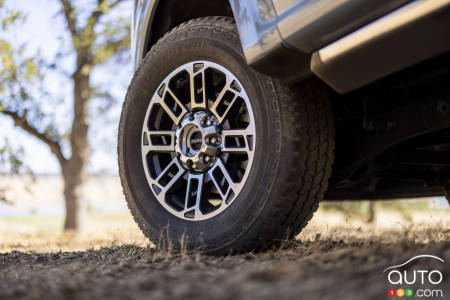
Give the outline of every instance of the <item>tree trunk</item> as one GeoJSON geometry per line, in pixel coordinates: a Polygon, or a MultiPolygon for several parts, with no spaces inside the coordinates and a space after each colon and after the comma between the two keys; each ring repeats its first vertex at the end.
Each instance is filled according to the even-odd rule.
{"type": "Polygon", "coordinates": [[[67,170],[63,176],[64,182],[64,190],[65,204],[66,214],[64,226],[64,231],[78,231],[80,224],[80,201],[82,194],[82,188],[83,182],[82,175],[79,169],[75,170],[71,169],[72,170],[67,170]]]}
{"type": "Polygon", "coordinates": [[[90,150],[88,139],[89,111],[89,75],[83,74],[83,71],[78,71],[73,75],[74,87],[74,116],[70,138],[71,150],[71,158],[63,165],[64,190],[66,209],[66,217],[64,227],[64,231],[75,231],[79,229],[80,223],[80,202],[83,184],[85,176],[85,167],[88,161],[90,150]]]}
{"type": "Polygon", "coordinates": [[[375,210],[374,205],[375,205],[374,201],[370,201],[369,206],[368,214],[368,218],[367,222],[369,223],[373,223],[375,219],[375,210]]]}

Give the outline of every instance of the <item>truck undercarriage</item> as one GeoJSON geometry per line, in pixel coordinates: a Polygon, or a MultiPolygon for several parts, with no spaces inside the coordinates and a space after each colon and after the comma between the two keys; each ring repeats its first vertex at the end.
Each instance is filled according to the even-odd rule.
{"type": "Polygon", "coordinates": [[[375,199],[423,196],[438,196],[443,194],[450,184],[450,73],[449,68],[450,56],[446,54],[399,73],[395,74],[358,91],[345,95],[335,95],[333,101],[335,118],[336,138],[335,161],[329,187],[325,199],[375,199]]]}

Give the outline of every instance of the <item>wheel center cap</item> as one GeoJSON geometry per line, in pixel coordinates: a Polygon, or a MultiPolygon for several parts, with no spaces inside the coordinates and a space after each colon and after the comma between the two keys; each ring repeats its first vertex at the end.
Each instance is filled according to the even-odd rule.
{"type": "Polygon", "coordinates": [[[222,141],[220,136],[221,130],[218,120],[215,116],[205,111],[199,111],[187,114],[181,121],[176,131],[176,137],[175,150],[179,159],[185,169],[201,172],[208,170],[216,161],[222,141]]]}

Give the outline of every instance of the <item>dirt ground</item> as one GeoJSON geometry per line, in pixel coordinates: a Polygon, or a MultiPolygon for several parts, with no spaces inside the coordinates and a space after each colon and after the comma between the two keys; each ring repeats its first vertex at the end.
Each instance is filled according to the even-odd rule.
{"type": "MultiPolygon", "coordinates": [[[[133,228],[126,232],[114,232],[112,241],[106,238],[93,243],[98,237],[92,232],[82,237],[69,237],[47,233],[28,235],[22,232],[4,239],[0,256],[0,299],[227,299],[388,299],[389,284],[383,271],[387,267],[402,263],[414,256],[424,254],[435,255],[445,260],[445,264],[437,266],[444,275],[443,286],[449,287],[450,265],[450,221],[447,215],[427,215],[419,221],[409,223],[379,218],[375,224],[350,222],[343,217],[334,221],[335,215],[319,213],[295,241],[285,243],[283,247],[260,253],[251,253],[222,257],[210,257],[197,254],[179,254],[164,252],[154,248],[133,228]],[[70,249],[84,249],[81,251],[66,251],[70,249]]],[[[417,261],[406,267],[429,267],[430,261],[417,261]]],[[[450,288],[444,291],[444,299],[449,296],[450,288]]]]}

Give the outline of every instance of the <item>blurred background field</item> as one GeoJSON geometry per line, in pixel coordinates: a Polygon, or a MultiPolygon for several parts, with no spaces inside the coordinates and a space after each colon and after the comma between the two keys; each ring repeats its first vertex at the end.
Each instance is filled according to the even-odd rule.
{"type": "MultiPolygon", "coordinates": [[[[97,249],[114,245],[132,244],[139,246],[152,246],[140,231],[128,211],[123,195],[119,179],[114,176],[90,175],[84,188],[82,203],[83,207],[82,226],[78,234],[63,233],[64,210],[62,198],[62,179],[57,176],[37,176],[34,180],[26,176],[0,176],[0,188],[6,189],[5,194],[12,203],[0,202],[0,252],[20,251],[31,252],[80,251],[90,249],[97,249]]],[[[379,239],[387,243],[406,237],[424,242],[445,240],[450,234],[450,209],[446,200],[439,197],[437,198],[415,199],[375,202],[372,208],[369,201],[353,202],[322,202],[319,209],[307,227],[297,238],[300,242],[320,239],[324,240],[379,239]]]]}

